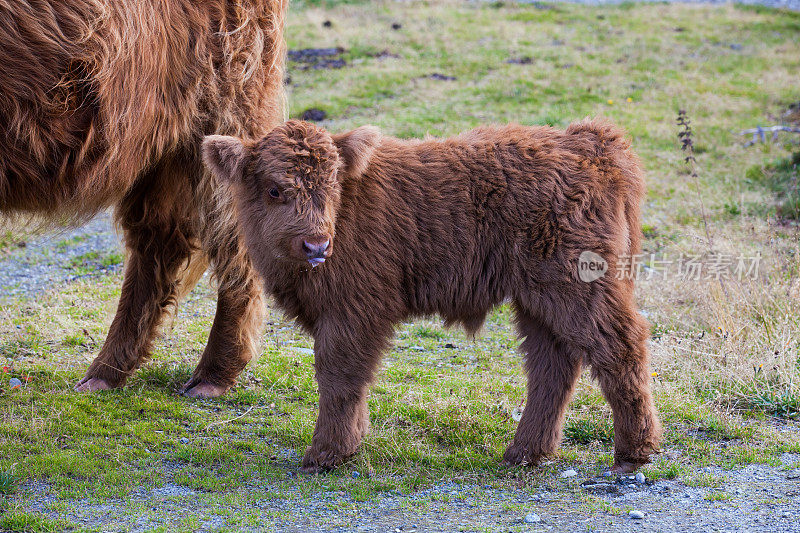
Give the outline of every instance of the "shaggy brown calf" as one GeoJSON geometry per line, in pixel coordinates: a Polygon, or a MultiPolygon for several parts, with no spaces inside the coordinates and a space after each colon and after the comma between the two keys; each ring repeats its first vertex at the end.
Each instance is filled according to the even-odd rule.
{"type": "Polygon", "coordinates": [[[571,125],[565,132],[545,127],[483,127],[447,140],[404,141],[384,136],[370,126],[333,136],[312,124],[291,120],[255,143],[214,135],[204,141],[204,159],[219,179],[232,183],[239,221],[254,264],[277,303],[315,337],[315,367],[320,393],[320,411],[312,443],[302,462],[307,471],[330,469],[355,452],[369,425],[367,391],[382,352],[387,349],[395,324],[412,316],[439,313],[448,324],[461,323],[471,333],[480,327],[488,311],[508,298],[513,305],[528,377],[527,403],[515,437],[503,456],[509,463],[535,462],[555,451],[560,441],[564,412],[583,366],[589,364],[613,410],[615,433],[615,470],[627,472],[646,462],[659,440],[660,426],[649,389],[647,325],[636,310],[631,277],[617,275],[640,246],[639,204],[643,194],[642,171],[622,132],[606,122],[587,121],[571,125]],[[608,262],[608,272],[593,281],[581,281],[578,257],[589,250],[608,262]]]}
{"type": "Polygon", "coordinates": [[[0,3],[0,218],[43,217],[47,222],[82,221],[111,205],[123,231],[128,252],[120,302],[106,342],[77,389],[87,391],[117,387],[148,357],[153,339],[166,312],[195,283],[210,262],[219,286],[217,312],[205,352],[185,390],[189,396],[216,396],[228,389],[252,355],[263,313],[261,284],[241,246],[229,199],[216,196],[217,187],[201,165],[200,146],[203,135],[219,132],[258,139],[282,120],[283,21],[287,0],[27,0],[0,3]]]}

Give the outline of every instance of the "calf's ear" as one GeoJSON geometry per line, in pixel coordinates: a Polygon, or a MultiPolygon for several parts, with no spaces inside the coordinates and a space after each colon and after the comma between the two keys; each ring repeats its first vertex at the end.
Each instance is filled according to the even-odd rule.
{"type": "Polygon", "coordinates": [[[202,157],[204,162],[216,178],[224,182],[232,183],[241,180],[246,153],[246,148],[241,140],[235,137],[218,135],[205,136],[202,145],[202,157]]]}
{"type": "Polygon", "coordinates": [[[363,126],[348,132],[331,136],[339,152],[339,155],[343,163],[342,171],[343,175],[356,177],[362,174],[367,168],[371,158],[381,139],[381,134],[378,128],[371,126],[363,126]]]}

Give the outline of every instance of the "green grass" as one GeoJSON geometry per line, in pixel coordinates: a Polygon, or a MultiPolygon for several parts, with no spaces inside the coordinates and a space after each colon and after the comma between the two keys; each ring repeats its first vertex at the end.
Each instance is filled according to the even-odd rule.
{"type": "MultiPolygon", "coordinates": [[[[317,106],[329,114],[324,126],[336,131],[371,123],[396,136],[451,135],[482,123],[509,122],[562,126],[586,116],[607,116],[627,129],[646,169],[649,191],[643,214],[646,252],[669,258],[708,252],[700,205],[705,209],[715,252],[763,255],[759,279],[691,282],[655,278],[638,283],[639,302],[653,325],[653,389],[665,428],[664,451],[645,471],[648,477],[707,487],[720,483],[714,476],[697,475],[697,468],[712,464],[733,468],[753,461],[774,464],[779,453],[800,450],[796,432],[777,432],[772,417],[797,417],[800,349],[798,231],[776,204],[792,171],[787,146],[771,144],[746,148],[733,132],[761,123],[798,99],[796,73],[800,68],[798,15],[759,8],[629,4],[599,8],[570,5],[537,6],[509,3],[305,2],[292,4],[286,34],[290,48],[343,46],[347,67],[333,70],[300,70],[290,63],[289,115],[317,106]],[[674,123],[680,108],[686,109],[694,127],[699,188],[686,173],[674,123]],[[431,79],[433,72],[457,78],[451,82],[431,79]]],[[[228,527],[267,527],[283,519],[257,507],[259,498],[303,502],[318,494],[347,494],[332,504],[350,510],[388,494],[409,493],[447,480],[524,492],[564,489],[556,473],[570,467],[590,476],[609,467],[612,460],[613,425],[607,404],[588,373],[581,378],[566,419],[564,445],[553,463],[534,468],[504,468],[499,463],[516,425],[512,417],[524,397],[524,381],[509,309],[501,306],[490,315],[484,331],[473,339],[430,318],[402,324],[369,398],[373,429],[358,455],[330,476],[294,478],[301,455],[311,439],[318,397],[312,371],[311,340],[274,310],[265,327],[263,354],[247,367],[234,390],[217,401],[191,401],[176,394],[201,355],[215,312],[214,291],[204,281],[194,290],[155,345],[152,362],[143,367],[124,390],[84,396],[71,391],[104,339],[119,295],[120,274],[102,273],[69,283],[47,294],[11,300],[0,309],[0,358],[9,371],[0,377],[0,491],[6,498],[0,529],[16,531],[62,530],[61,512],[79,505],[116,503],[126,517],[150,517],[152,529],[195,530],[206,518],[190,511],[169,516],[169,525],[130,495],[176,485],[195,491],[195,505],[225,518],[228,527]],[[10,377],[28,378],[20,390],[6,387],[10,377]],[[44,493],[52,498],[44,509],[29,509],[44,493]]],[[[76,257],[69,266],[80,275],[122,262],[122,256],[91,253],[76,257]]],[[[613,512],[592,496],[580,496],[590,512],[613,512]]],[[[0,250],[11,246],[16,237],[3,233],[0,250]]]]}
{"type": "Polygon", "coordinates": [[[112,252],[102,255],[94,250],[71,258],[69,265],[78,275],[89,274],[99,269],[103,269],[122,264],[123,260],[123,254],[116,252],[112,252]]]}
{"type": "Polygon", "coordinates": [[[35,513],[15,512],[5,513],[0,519],[0,527],[3,531],[41,533],[55,533],[73,529],[73,527],[69,522],[62,520],[55,520],[47,518],[35,513]]]}
{"type": "Polygon", "coordinates": [[[776,213],[782,217],[796,220],[800,219],[800,171],[800,150],[791,156],[765,165],[757,165],[749,168],[746,174],[746,179],[769,188],[775,192],[776,213]]]}
{"type": "Polygon", "coordinates": [[[11,230],[7,230],[0,232],[0,252],[6,251],[16,245],[18,241],[14,234],[11,230]]]}

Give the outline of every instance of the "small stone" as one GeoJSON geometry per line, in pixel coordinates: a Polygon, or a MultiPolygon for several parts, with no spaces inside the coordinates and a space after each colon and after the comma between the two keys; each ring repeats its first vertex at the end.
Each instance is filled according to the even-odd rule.
{"type": "Polygon", "coordinates": [[[524,519],[525,523],[536,523],[541,521],[541,519],[538,514],[531,512],[526,515],[524,519]]]}
{"type": "Polygon", "coordinates": [[[330,20],[326,20],[322,23],[323,27],[328,28],[332,27],[332,23],[330,20]]]}
{"type": "Polygon", "coordinates": [[[183,437],[180,439],[180,443],[183,444],[187,444],[189,443],[189,439],[185,437],[183,437]]]}
{"type": "Polygon", "coordinates": [[[351,475],[352,475],[353,478],[357,478],[360,477],[360,473],[357,471],[353,471],[351,475]]]}
{"type": "Polygon", "coordinates": [[[9,381],[9,385],[12,390],[15,389],[20,388],[22,385],[22,381],[17,378],[11,378],[9,381]]]}
{"type": "Polygon", "coordinates": [[[402,28],[402,26],[400,23],[394,22],[393,24],[392,22],[391,28],[396,31],[402,28]]]}
{"type": "Polygon", "coordinates": [[[561,473],[560,477],[563,478],[571,478],[577,476],[577,472],[573,469],[569,469],[561,473]]]}
{"type": "Polygon", "coordinates": [[[453,76],[443,74],[436,72],[427,76],[427,78],[434,80],[443,81],[455,81],[457,78],[453,76]]]}
{"type": "Polygon", "coordinates": [[[629,516],[633,519],[643,519],[645,515],[642,511],[637,510],[633,510],[629,512],[629,516]]]}
{"type": "Polygon", "coordinates": [[[643,473],[640,472],[636,474],[635,479],[638,484],[644,484],[646,480],[646,479],[643,473]]]}
{"type": "Polygon", "coordinates": [[[423,351],[426,349],[422,346],[416,345],[408,347],[410,350],[419,351],[423,351]]]}
{"type": "Polygon", "coordinates": [[[617,484],[612,482],[595,481],[589,480],[581,484],[581,487],[585,490],[590,493],[597,494],[611,494],[619,492],[619,488],[617,484]]]}

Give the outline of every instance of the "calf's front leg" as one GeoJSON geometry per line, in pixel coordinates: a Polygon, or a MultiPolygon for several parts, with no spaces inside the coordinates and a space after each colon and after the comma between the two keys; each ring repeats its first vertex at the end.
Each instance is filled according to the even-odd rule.
{"type": "Polygon", "coordinates": [[[323,332],[317,333],[315,341],[315,372],[319,388],[320,400],[319,413],[311,444],[302,460],[302,471],[309,473],[325,472],[332,469],[354,454],[362,440],[369,430],[369,412],[367,402],[368,389],[372,381],[381,354],[387,343],[390,327],[376,328],[357,328],[361,331],[370,331],[370,338],[365,338],[352,332],[354,328],[340,325],[323,328],[328,331],[340,331],[338,335],[327,335],[323,332]],[[381,330],[387,331],[382,334],[376,334],[381,330]]]}

